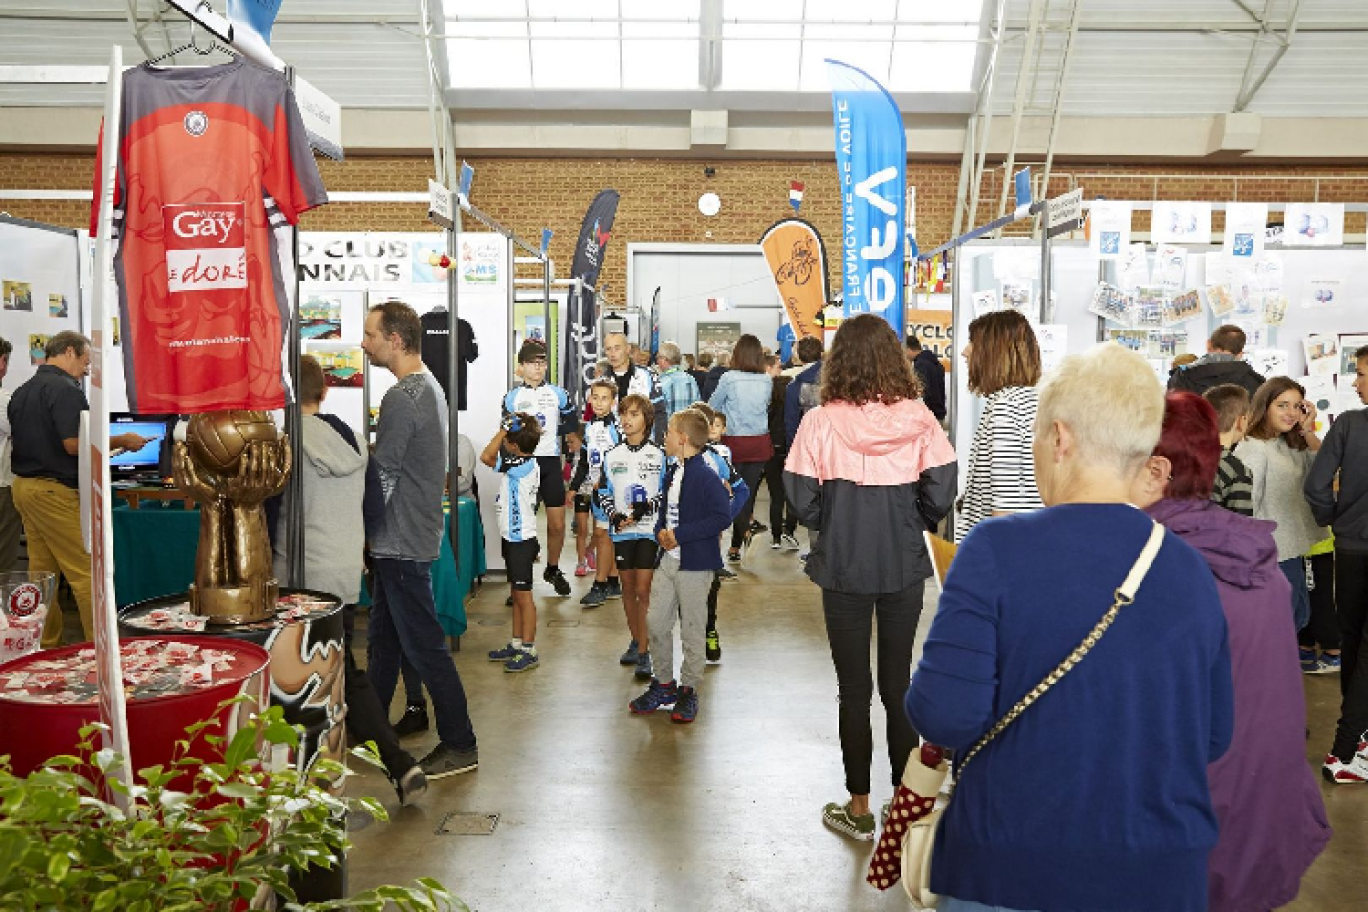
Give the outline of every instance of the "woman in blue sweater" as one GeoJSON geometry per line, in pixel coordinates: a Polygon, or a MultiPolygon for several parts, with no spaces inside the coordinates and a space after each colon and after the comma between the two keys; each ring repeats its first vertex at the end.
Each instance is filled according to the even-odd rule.
{"type": "MultiPolygon", "coordinates": [[[[1210,568],[1196,551],[1169,531],[1135,598],[1079,663],[968,765],[937,834],[930,887],[944,898],[940,912],[973,912],[983,907],[1050,912],[1198,912],[1207,909],[1207,861],[1218,834],[1207,783],[1207,765],[1224,755],[1233,734],[1232,686],[1225,618],[1210,568]]],[[[1108,609],[1151,532],[1153,522],[1127,499],[1160,435],[1165,395],[1147,362],[1113,343],[1067,359],[1042,385],[1034,444],[1037,481],[1046,510],[983,521],[965,539],[954,561],[905,704],[911,723],[929,741],[965,752],[1072,651],[1108,609]]]]}

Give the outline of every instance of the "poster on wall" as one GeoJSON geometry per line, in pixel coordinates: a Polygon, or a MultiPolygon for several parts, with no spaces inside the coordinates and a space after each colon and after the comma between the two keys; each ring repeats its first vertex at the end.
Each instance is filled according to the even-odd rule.
{"type": "Polygon", "coordinates": [[[1189,202],[1157,201],[1153,203],[1151,229],[1151,242],[1155,244],[1206,244],[1210,242],[1211,232],[1211,204],[1207,202],[1189,202]]]}
{"type": "Polygon", "coordinates": [[[1321,335],[1306,336],[1303,342],[1308,374],[1334,374],[1340,367],[1338,340],[1335,336],[1321,335]]]}
{"type": "Polygon", "coordinates": [[[364,385],[365,379],[366,359],[361,348],[353,344],[315,343],[307,346],[307,353],[317,360],[324,373],[325,385],[330,388],[344,388],[360,390],[364,385]]]}
{"type": "Polygon", "coordinates": [[[697,322],[696,327],[696,351],[698,355],[711,354],[715,359],[720,355],[725,354],[729,356],[741,334],[741,324],[737,322],[697,322]]]}
{"type": "Polygon", "coordinates": [[[1344,242],[1344,205],[1340,203],[1290,203],[1286,206],[1283,239],[1283,247],[1314,247],[1341,246],[1344,242]]]}
{"type": "Polygon", "coordinates": [[[955,356],[953,325],[953,312],[948,310],[917,310],[908,310],[908,322],[907,331],[917,337],[924,348],[934,353],[939,359],[946,372],[953,371],[955,356]]]}
{"type": "Polygon", "coordinates": [[[1338,338],[1339,349],[1341,354],[1341,361],[1339,371],[1339,375],[1347,384],[1355,379],[1357,371],[1357,353],[1361,350],[1368,348],[1368,334],[1340,334],[1338,338]]]}
{"type": "Polygon", "coordinates": [[[1091,251],[1102,260],[1117,260],[1130,247],[1132,204],[1126,201],[1096,200],[1091,205],[1089,236],[1091,251]]]}
{"type": "Polygon", "coordinates": [[[1268,207],[1266,203],[1232,203],[1227,204],[1222,252],[1224,256],[1239,260],[1252,260],[1261,256],[1264,250],[1268,207]]]}
{"type": "Polygon", "coordinates": [[[502,265],[505,259],[508,242],[502,235],[491,233],[463,234],[459,240],[457,260],[454,265],[460,289],[464,291],[499,287],[502,282],[502,265]]]}

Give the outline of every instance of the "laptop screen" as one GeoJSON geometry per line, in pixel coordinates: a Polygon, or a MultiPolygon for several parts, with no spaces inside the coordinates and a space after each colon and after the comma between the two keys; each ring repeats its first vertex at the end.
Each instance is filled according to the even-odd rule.
{"type": "Polygon", "coordinates": [[[167,431],[167,424],[162,421],[127,421],[110,424],[111,435],[134,433],[150,440],[141,449],[134,451],[126,451],[111,457],[110,462],[111,469],[126,472],[138,472],[149,471],[155,473],[159,466],[162,444],[167,431]]]}

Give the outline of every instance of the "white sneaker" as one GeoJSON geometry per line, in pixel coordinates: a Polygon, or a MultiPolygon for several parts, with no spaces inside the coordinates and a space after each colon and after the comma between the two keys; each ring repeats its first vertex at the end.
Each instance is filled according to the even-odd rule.
{"type": "Polygon", "coordinates": [[[796,551],[800,549],[800,544],[795,536],[791,534],[786,534],[782,536],[782,543],[784,547],[791,551],[796,551]]]}
{"type": "Polygon", "coordinates": [[[1368,761],[1362,754],[1356,754],[1352,760],[1347,763],[1340,760],[1333,754],[1327,754],[1323,763],[1322,772],[1325,779],[1331,783],[1342,784],[1362,784],[1368,781],[1368,761]]]}

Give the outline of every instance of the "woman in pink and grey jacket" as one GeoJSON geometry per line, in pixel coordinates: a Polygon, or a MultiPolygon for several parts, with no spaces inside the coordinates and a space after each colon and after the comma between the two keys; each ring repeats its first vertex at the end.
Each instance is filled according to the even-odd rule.
{"type": "Polygon", "coordinates": [[[920,398],[920,385],[890,324],[874,315],[859,315],[841,324],[823,364],[820,406],[804,416],[785,466],[785,489],[802,523],[819,534],[806,566],[807,575],[822,588],[825,619],[838,684],[840,737],[849,802],[827,804],[822,817],[828,826],[855,839],[873,840],[876,823],[868,805],[873,749],[869,710],[873,695],[869,645],[873,616],[878,618],[878,689],[885,708],[891,782],[896,786],[917,738],[901,706],[909,685],[913,645],[923,601],[924,582],[933,573],[922,535],[949,512],[957,485],[956,455],[942,428],[920,398]]]}

